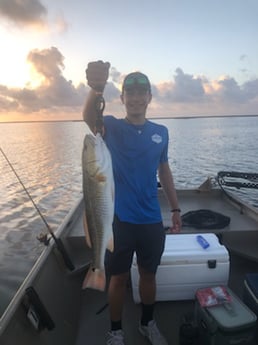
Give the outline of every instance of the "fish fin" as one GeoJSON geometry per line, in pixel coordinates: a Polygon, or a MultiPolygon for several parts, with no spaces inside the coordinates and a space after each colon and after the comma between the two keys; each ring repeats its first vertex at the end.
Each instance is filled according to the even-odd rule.
{"type": "Polygon", "coordinates": [[[112,252],[114,251],[114,243],[113,234],[112,234],[109,240],[107,245],[107,249],[112,252]]]}
{"type": "Polygon", "coordinates": [[[98,290],[103,291],[105,290],[106,282],[105,271],[102,269],[94,269],[91,267],[90,267],[86,275],[82,285],[82,289],[84,289],[89,288],[98,290]]]}
{"type": "Polygon", "coordinates": [[[92,245],[89,232],[88,229],[87,221],[85,212],[84,211],[83,220],[83,225],[85,234],[86,242],[88,246],[88,247],[92,248],[92,245]]]}

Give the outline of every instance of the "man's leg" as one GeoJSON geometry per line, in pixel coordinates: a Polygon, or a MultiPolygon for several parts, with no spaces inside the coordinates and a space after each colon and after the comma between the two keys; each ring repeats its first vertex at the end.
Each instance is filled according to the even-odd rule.
{"type": "Polygon", "coordinates": [[[155,274],[153,273],[148,272],[142,268],[138,266],[140,278],[139,281],[139,292],[142,304],[142,313],[141,324],[147,326],[148,322],[152,320],[153,320],[153,315],[155,299],[156,291],[156,285],[155,274]]]}
{"type": "Polygon", "coordinates": [[[155,273],[150,273],[139,267],[140,280],[139,283],[139,291],[142,303],[142,315],[139,330],[141,334],[148,338],[152,345],[169,345],[164,337],[160,332],[153,317],[154,308],[156,291],[156,284],[155,273]]]}
{"type": "Polygon", "coordinates": [[[112,321],[114,322],[121,321],[122,317],[123,306],[126,292],[128,277],[129,279],[129,273],[123,273],[125,274],[116,275],[112,275],[110,280],[108,292],[108,297],[110,313],[111,323],[112,321]]]}
{"type": "Polygon", "coordinates": [[[156,290],[156,283],[155,274],[153,273],[148,272],[142,268],[138,267],[140,277],[139,284],[139,290],[140,296],[142,303],[147,304],[152,304],[155,302],[156,290]]]}
{"type": "Polygon", "coordinates": [[[109,285],[108,294],[108,298],[110,314],[111,328],[110,332],[108,332],[107,339],[107,345],[124,345],[124,334],[122,328],[122,315],[125,296],[126,292],[127,282],[129,274],[125,272],[124,274],[114,275],[111,276],[109,285]]]}
{"type": "Polygon", "coordinates": [[[145,236],[145,241],[142,242],[141,251],[138,251],[139,254],[138,259],[138,268],[140,277],[139,282],[139,292],[142,303],[142,315],[139,328],[140,333],[149,339],[152,345],[168,345],[167,341],[160,332],[153,317],[156,294],[156,270],[160,262],[160,260],[164,247],[165,236],[162,224],[156,224],[151,227],[148,225],[147,236],[145,236]],[[147,237],[149,241],[146,241],[147,237]]]}

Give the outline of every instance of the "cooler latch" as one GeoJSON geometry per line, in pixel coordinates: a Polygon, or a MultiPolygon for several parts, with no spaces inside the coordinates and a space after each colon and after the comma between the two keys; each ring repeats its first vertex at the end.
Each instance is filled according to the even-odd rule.
{"type": "Polygon", "coordinates": [[[217,261],[215,260],[208,260],[208,268],[212,269],[216,268],[217,261]]]}

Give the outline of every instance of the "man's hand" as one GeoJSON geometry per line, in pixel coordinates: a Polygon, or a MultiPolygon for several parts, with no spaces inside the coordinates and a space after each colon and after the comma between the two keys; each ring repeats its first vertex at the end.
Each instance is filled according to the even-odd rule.
{"type": "Polygon", "coordinates": [[[173,212],[172,218],[172,222],[173,226],[170,228],[169,232],[172,233],[180,233],[181,231],[182,223],[180,213],[176,212],[174,214],[173,212]]]}
{"type": "Polygon", "coordinates": [[[86,78],[89,86],[96,91],[101,92],[103,92],[105,86],[109,76],[109,72],[110,64],[109,62],[98,61],[94,61],[89,63],[86,70],[86,78]]]}

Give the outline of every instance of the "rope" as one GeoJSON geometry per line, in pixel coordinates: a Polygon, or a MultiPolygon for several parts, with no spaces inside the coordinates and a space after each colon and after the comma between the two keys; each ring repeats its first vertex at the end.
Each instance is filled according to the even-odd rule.
{"type": "Polygon", "coordinates": [[[234,171],[230,172],[226,171],[221,171],[217,174],[219,186],[223,186],[234,187],[238,189],[243,188],[258,189],[258,174],[256,173],[235,172],[234,171]],[[250,182],[229,181],[228,181],[224,178],[238,178],[247,180],[250,182]]]}
{"type": "Polygon", "coordinates": [[[200,230],[203,229],[221,229],[229,225],[230,221],[230,217],[224,215],[220,213],[207,209],[198,209],[200,210],[196,210],[190,211],[182,215],[182,225],[185,227],[193,227],[200,230]]]}

